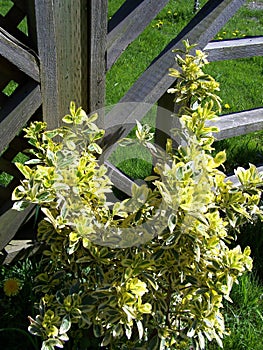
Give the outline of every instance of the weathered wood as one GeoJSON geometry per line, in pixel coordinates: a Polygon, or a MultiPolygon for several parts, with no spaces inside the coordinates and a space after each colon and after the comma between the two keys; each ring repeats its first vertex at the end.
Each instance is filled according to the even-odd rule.
{"type": "Polygon", "coordinates": [[[261,130],[263,129],[263,108],[257,108],[259,109],[254,109],[222,116],[216,121],[206,123],[209,125],[212,124],[217,126],[220,130],[219,132],[214,134],[215,138],[219,140],[225,139],[261,130]]]}
{"type": "Polygon", "coordinates": [[[8,245],[5,247],[5,251],[6,255],[3,260],[2,264],[9,264],[13,263],[13,264],[18,261],[27,257],[29,257],[37,253],[41,246],[40,244],[35,242],[31,240],[19,240],[15,239],[11,241],[10,241],[8,245]]]}
{"type": "Polygon", "coordinates": [[[88,75],[88,111],[92,112],[101,108],[104,106],[105,98],[105,83],[106,61],[106,46],[107,24],[107,0],[90,0],[88,7],[89,38],[88,57],[89,62],[88,75]]]}
{"type": "Polygon", "coordinates": [[[24,220],[31,214],[34,209],[34,205],[30,205],[28,208],[23,211],[19,212],[15,210],[11,209],[7,210],[4,214],[1,215],[0,220],[0,250],[2,250],[12,239],[15,235],[24,220]]]}
{"type": "Polygon", "coordinates": [[[0,153],[4,150],[7,145],[11,142],[18,132],[20,130],[24,127],[26,123],[35,112],[39,108],[41,104],[41,99],[40,86],[30,82],[25,86],[18,91],[13,94],[10,98],[7,105],[3,107],[0,111],[0,153]]]}
{"type": "Polygon", "coordinates": [[[118,10],[109,22],[107,40],[107,69],[110,69],[113,64],[132,41],[136,39],[139,35],[168,2],[168,0],[161,0],[157,1],[153,0],[130,0],[124,2],[120,9],[118,10]]]}
{"type": "Polygon", "coordinates": [[[74,100],[77,105],[81,105],[85,110],[87,107],[87,85],[85,81],[87,76],[88,63],[87,52],[87,2],[83,0],[58,0],[53,2],[54,4],[55,33],[56,39],[58,91],[60,119],[67,113],[68,113],[70,101],[74,100]]]}
{"type": "MultiPolygon", "coordinates": [[[[119,102],[122,103],[134,101],[138,104],[126,106],[122,111],[117,107],[118,113],[116,116],[116,122],[121,125],[126,125],[124,136],[130,132],[135,119],[140,115],[141,119],[148,111],[151,105],[158,101],[168,88],[174,83],[175,79],[167,74],[170,67],[177,67],[174,58],[173,49],[183,48],[182,40],[189,39],[190,43],[198,43],[196,48],[203,49],[223,26],[246,0],[221,0],[216,2],[213,0],[209,0],[206,4],[196,15],[174,40],[168,45],[134,84],[126,94],[119,102]]],[[[114,109],[109,114],[114,115],[114,109]]]]}
{"type": "Polygon", "coordinates": [[[87,15],[86,2],[82,0],[71,1],[67,0],[48,1],[36,0],[35,3],[38,44],[40,63],[41,87],[43,102],[43,118],[48,124],[48,128],[52,129],[58,127],[61,123],[61,119],[68,111],[69,104],[71,100],[75,101],[77,105],[82,105],[85,109],[87,98],[87,85],[84,84],[88,64],[86,54],[86,46],[84,40],[87,34],[87,20],[84,20],[87,15]]]}
{"type": "Polygon", "coordinates": [[[209,55],[208,58],[210,62],[216,61],[250,57],[263,55],[263,36],[259,37],[236,39],[210,42],[203,50],[209,55]]]}
{"type": "Polygon", "coordinates": [[[59,123],[59,118],[61,117],[59,109],[58,92],[58,83],[56,43],[55,33],[54,12],[52,1],[48,1],[44,4],[42,0],[36,0],[35,2],[37,34],[38,42],[38,52],[40,60],[40,75],[41,83],[42,103],[43,119],[47,122],[50,129],[56,128],[59,123]],[[49,26],[45,24],[49,22],[49,26]]]}
{"type": "Polygon", "coordinates": [[[23,47],[18,44],[18,41],[7,32],[4,29],[0,28],[0,55],[4,57],[13,64],[26,74],[39,83],[39,69],[37,61],[35,57],[30,53],[30,49],[27,50],[23,47]]]}
{"type": "Polygon", "coordinates": [[[131,196],[131,189],[134,182],[117,168],[109,162],[108,163],[106,160],[105,165],[107,168],[107,174],[111,180],[114,186],[123,192],[130,196],[131,196]]]}

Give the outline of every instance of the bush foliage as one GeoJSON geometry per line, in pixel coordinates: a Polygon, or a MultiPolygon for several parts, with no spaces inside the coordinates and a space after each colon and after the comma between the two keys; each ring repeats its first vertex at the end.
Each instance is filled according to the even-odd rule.
{"type": "MultiPolygon", "coordinates": [[[[179,113],[181,127],[180,134],[185,144],[174,150],[168,139],[166,153],[151,143],[150,128],[137,122],[137,142],[145,146],[155,159],[154,175],[146,179],[149,185],[133,186],[131,198],[110,205],[106,199],[112,185],[106,173],[106,167],[100,164],[99,157],[102,152],[99,142],[105,133],[95,125],[96,115],[87,116],[85,112],[71,103],[70,112],[63,120],[67,125],[55,130],[47,131],[45,123],[37,122],[25,130],[36,157],[23,165],[16,164],[25,178],[13,193],[14,208],[21,211],[32,202],[40,205],[45,217],[39,224],[38,239],[44,246],[41,273],[35,277],[35,290],[40,299],[38,316],[30,319],[29,332],[42,338],[42,350],[67,347],[71,349],[91,349],[103,347],[107,349],[185,349],[192,345],[196,349],[204,349],[206,341],[216,340],[220,346],[226,332],[222,313],[223,299],[231,301],[230,294],[233,285],[244,272],[252,268],[249,246],[242,251],[239,245],[229,249],[229,243],[234,241],[239,228],[246,222],[251,221],[262,214],[259,206],[262,178],[253,165],[247,170],[238,167],[236,174],[240,183],[236,185],[226,179],[223,169],[225,153],[212,154],[215,128],[212,123],[220,109],[220,100],[216,94],[220,85],[210,76],[205,74],[202,69],[207,62],[205,54],[198,50],[192,55],[193,47],[186,43],[186,52],[176,56],[177,69],[172,68],[169,73],[177,79],[177,84],[169,92],[175,94],[175,102],[181,105],[179,113]]],[[[135,142],[125,139],[124,144],[135,142]]]]}

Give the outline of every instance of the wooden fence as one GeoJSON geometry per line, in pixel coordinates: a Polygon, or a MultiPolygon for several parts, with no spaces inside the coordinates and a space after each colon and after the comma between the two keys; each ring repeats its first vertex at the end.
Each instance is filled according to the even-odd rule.
{"type": "MultiPolygon", "coordinates": [[[[170,0],[126,0],[108,23],[107,18],[107,0],[11,0],[8,12],[0,16],[0,171],[10,179],[8,183],[0,187],[0,242],[1,260],[7,262],[14,258],[22,248],[16,248],[16,240],[11,247],[9,243],[13,238],[20,239],[22,223],[27,222],[34,210],[33,206],[23,212],[12,211],[11,192],[19,183],[20,175],[13,163],[15,157],[28,147],[20,130],[32,120],[42,119],[47,122],[50,129],[60,125],[62,116],[67,113],[69,101],[74,100],[85,109],[91,112],[104,106],[105,96],[105,74],[112,66],[131,42],[136,39],[149,23],[170,0]],[[9,83],[16,87],[10,97],[5,93],[9,83]],[[21,32],[19,24],[23,19],[27,24],[27,33],[21,32]],[[8,259],[6,249],[10,254],[8,259]]],[[[245,0],[209,0],[188,24],[167,46],[137,80],[120,102],[137,102],[130,108],[126,108],[116,116],[118,124],[133,125],[137,107],[142,118],[148,111],[149,106],[158,102],[160,106],[173,108],[170,98],[166,94],[166,90],[174,83],[174,79],[167,74],[168,68],[175,66],[173,49],[182,48],[182,39],[188,39],[192,43],[199,43],[197,47],[209,53],[209,61],[217,61],[263,55],[263,37],[247,38],[217,42],[212,40],[218,32],[245,2],[245,0]]],[[[221,130],[218,137],[222,139],[263,129],[263,107],[258,109],[222,116],[217,124],[221,130]]],[[[130,193],[131,180],[108,162],[114,184],[123,191],[130,193]]],[[[122,132],[123,137],[129,132],[131,128],[127,127],[122,132]]],[[[157,118],[157,125],[164,122],[157,118]]],[[[114,135],[110,135],[114,143],[114,135]]],[[[27,238],[32,239],[32,233],[27,238]]]]}

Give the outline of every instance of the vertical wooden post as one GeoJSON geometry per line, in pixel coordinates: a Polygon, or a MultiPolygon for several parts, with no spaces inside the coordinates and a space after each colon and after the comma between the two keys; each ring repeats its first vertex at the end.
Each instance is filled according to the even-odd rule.
{"type": "Polygon", "coordinates": [[[59,126],[62,118],[68,111],[69,104],[71,100],[75,101],[77,105],[81,105],[87,109],[87,79],[88,69],[87,46],[87,8],[85,0],[35,0],[36,21],[38,44],[38,52],[40,60],[40,70],[41,86],[43,109],[43,118],[47,122],[50,129],[59,126]]]}
{"type": "Polygon", "coordinates": [[[101,108],[104,107],[105,99],[105,85],[106,63],[107,17],[107,10],[108,0],[89,0],[88,3],[88,73],[88,94],[87,99],[88,107],[88,111],[92,112],[101,108]]]}

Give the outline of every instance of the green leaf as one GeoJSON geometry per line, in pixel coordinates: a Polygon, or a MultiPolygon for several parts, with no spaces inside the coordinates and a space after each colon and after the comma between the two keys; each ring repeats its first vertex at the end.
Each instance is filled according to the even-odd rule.
{"type": "Polygon", "coordinates": [[[69,315],[65,315],[62,320],[62,322],[60,326],[59,333],[59,334],[63,334],[67,332],[69,331],[67,330],[69,330],[71,326],[71,322],[70,317],[69,315]]]}
{"type": "Polygon", "coordinates": [[[73,117],[70,115],[65,115],[62,120],[64,123],[69,124],[73,124],[73,117]]]}
{"type": "Polygon", "coordinates": [[[26,179],[30,179],[30,178],[32,174],[32,170],[27,166],[17,162],[15,164],[16,166],[19,170],[24,176],[26,179]]]}
{"type": "Polygon", "coordinates": [[[12,209],[19,211],[22,211],[27,208],[30,204],[30,202],[26,201],[17,201],[19,202],[15,202],[13,205],[12,209]]]}
{"type": "Polygon", "coordinates": [[[110,344],[111,340],[111,334],[108,332],[107,332],[103,339],[101,343],[101,347],[105,347],[110,344]]]}
{"type": "Polygon", "coordinates": [[[102,152],[102,150],[100,146],[95,143],[91,143],[88,147],[88,150],[92,152],[97,152],[95,153],[101,154],[102,152]]]}
{"type": "Polygon", "coordinates": [[[142,322],[139,320],[137,321],[136,322],[138,330],[139,338],[141,340],[143,336],[144,332],[144,330],[142,322]]]}
{"type": "Polygon", "coordinates": [[[41,350],[55,350],[55,347],[62,348],[64,347],[62,342],[58,339],[49,339],[45,341],[42,344],[41,350]]]}
{"type": "Polygon", "coordinates": [[[174,214],[170,214],[168,220],[168,227],[170,231],[171,234],[173,232],[176,225],[176,220],[177,222],[176,216],[174,214]]]}
{"type": "Polygon", "coordinates": [[[160,348],[160,337],[159,339],[158,335],[155,335],[150,341],[148,345],[148,346],[147,350],[159,350],[160,348]]]}

